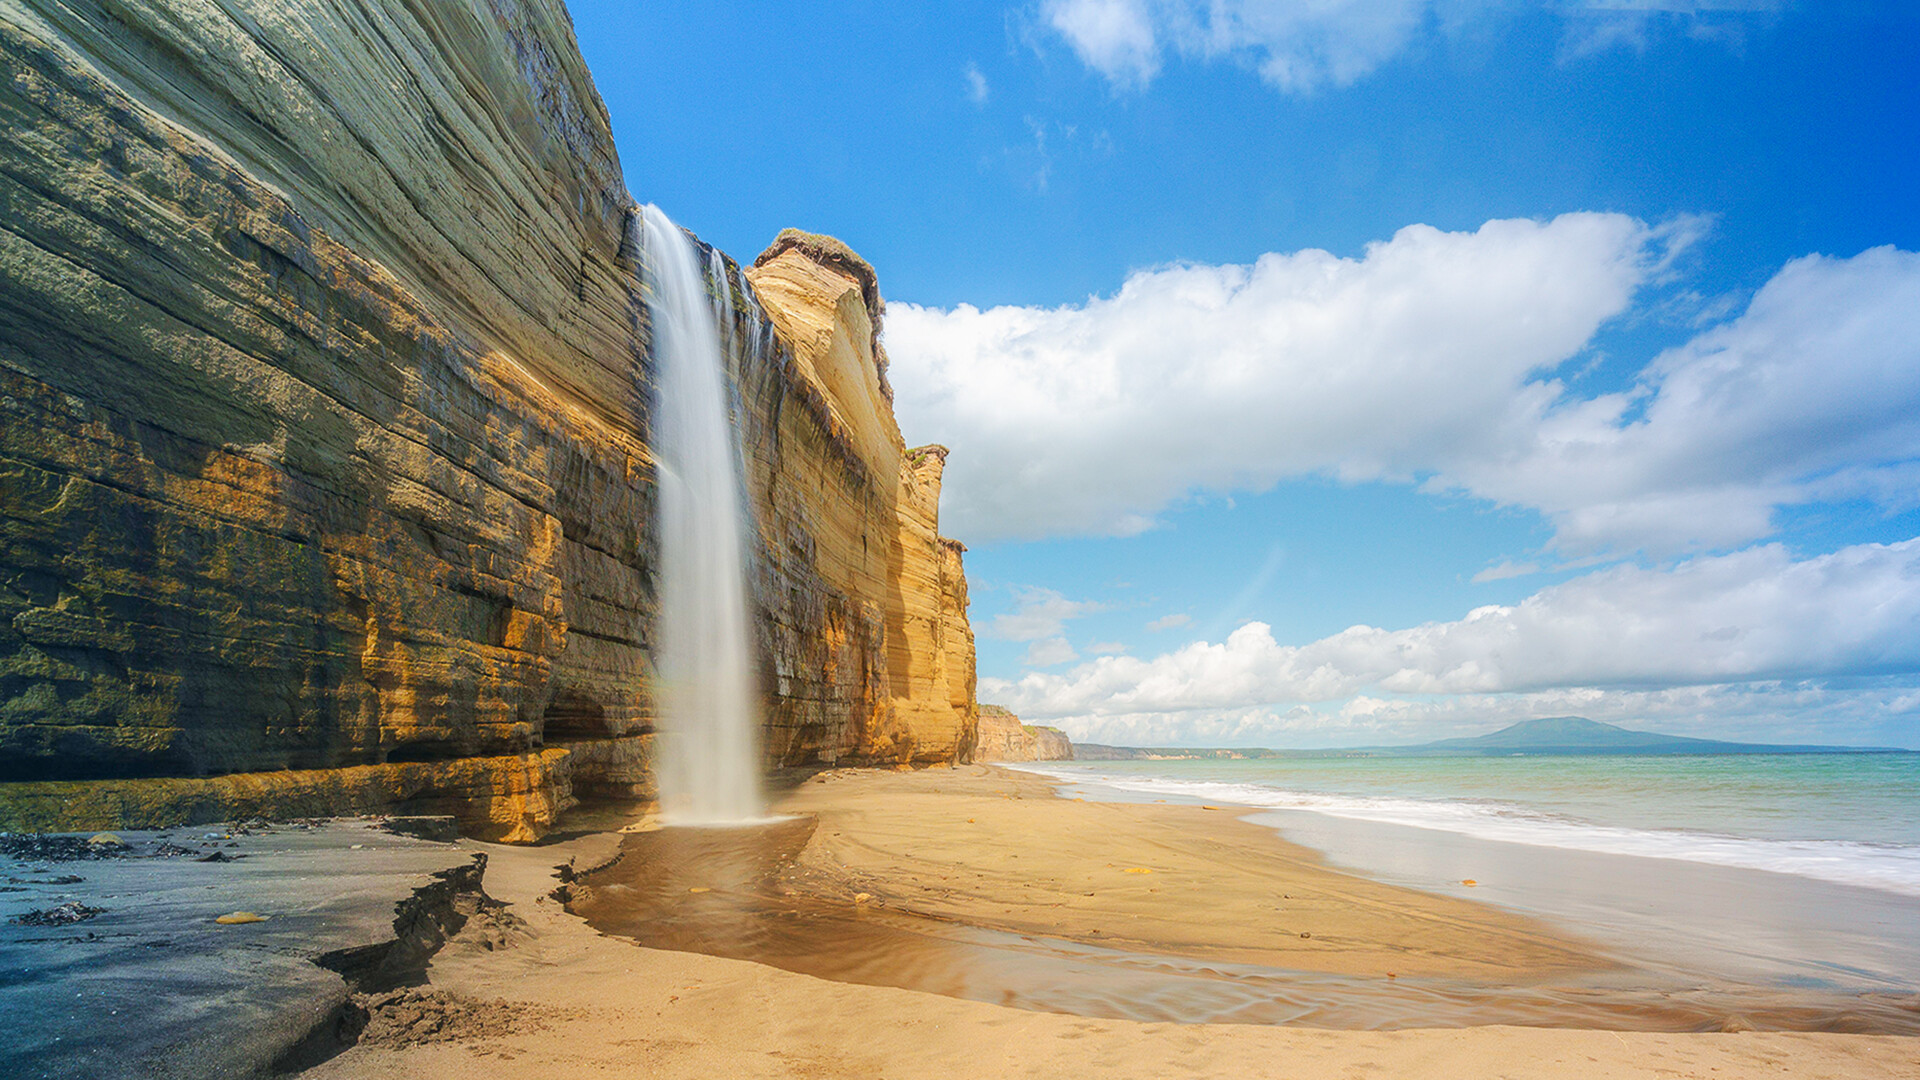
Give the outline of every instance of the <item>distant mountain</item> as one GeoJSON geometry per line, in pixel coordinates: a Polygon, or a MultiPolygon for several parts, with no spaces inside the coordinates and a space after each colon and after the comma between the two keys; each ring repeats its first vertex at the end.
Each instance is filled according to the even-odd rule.
{"type": "Polygon", "coordinates": [[[1294,750],[1112,747],[1095,744],[1075,744],[1078,760],[1200,759],[1283,757],[1458,757],[1527,755],[1650,755],[1872,753],[1902,752],[1894,748],[1728,742],[1637,731],[1580,717],[1567,716],[1522,721],[1486,735],[1445,739],[1417,745],[1319,750],[1294,750]]]}
{"type": "Polygon", "coordinates": [[[1728,742],[1637,731],[1580,717],[1568,716],[1521,721],[1498,731],[1481,736],[1446,739],[1408,747],[1368,748],[1370,752],[1396,756],[1494,756],[1518,753],[1568,755],[1619,754],[1757,754],[1871,752],[1878,748],[1728,742]]]}

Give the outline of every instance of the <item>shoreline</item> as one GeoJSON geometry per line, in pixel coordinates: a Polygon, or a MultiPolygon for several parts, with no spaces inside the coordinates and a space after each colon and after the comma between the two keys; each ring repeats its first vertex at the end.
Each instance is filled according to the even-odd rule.
{"type": "MultiPolygon", "coordinates": [[[[1864,884],[1852,863],[1844,875],[1827,866],[1754,865],[1726,859],[1727,846],[1770,844],[1794,848],[1804,857],[1819,843],[1746,840],[1700,831],[1650,852],[1642,845],[1598,844],[1580,835],[1513,836],[1510,829],[1476,831],[1449,817],[1430,822],[1400,806],[1382,817],[1348,805],[1329,810],[1294,803],[1295,792],[1256,778],[1247,802],[1215,788],[1240,781],[1195,784],[1187,779],[1104,773],[1095,765],[1068,769],[1032,768],[1066,794],[1123,801],[1196,801],[1203,794],[1231,800],[1238,817],[1321,854],[1330,866],[1368,878],[1501,907],[1598,944],[1633,967],[1679,981],[1707,978],[1729,985],[1819,988],[1837,991],[1920,992],[1920,898],[1907,891],[1907,879],[1864,884]]],[[[1622,829],[1592,824],[1601,840],[1614,840],[1622,829]]],[[[1834,841],[1832,849],[1859,849],[1869,845],[1834,841]]],[[[1837,858],[1856,858],[1856,850],[1842,850],[1837,858]]]]}
{"type": "MultiPolygon", "coordinates": [[[[1094,1075],[1109,1077],[1231,1076],[1345,1077],[1364,1063],[1406,1077],[1560,1076],[1611,1078],[1773,1074],[1819,1077],[1903,1077],[1920,1070],[1920,1037],[1778,1032],[1687,1034],[1498,1025],[1375,1031],[1247,1024],[1148,1023],[1023,1009],[884,986],[825,980],[750,961],[652,948],[597,931],[554,899],[556,863],[579,871],[615,862],[636,835],[600,831],[529,849],[461,843],[491,854],[486,890],[521,921],[508,949],[448,948],[429,967],[430,990],[500,1018],[487,1035],[358,1045],[304,1074],[313,1077],[553,1077],[609,1074],[892,1077],[1094,1075]]],[[[781,873],[805,901],[927,919],[959,918],[968,901],[930,888],[955,857],[948,829],[989,817],[1015,830],[1042,817],[1089,843],[1119,838],[1115,806],[1056,797],[1043,779],[962,767],[906,773],[852,771],[820,774],[777,799],[776,810],[819,814],[814,833],[781,873]],[[897,869],[908,857],[924,868],[918,876],[897,869]]],[[[1115,872],[1110,897],[1092,896],[1101,916],[1143,914],[1128,946],[1234,947],[1215,926],[1180,927],[1147,911],[1201,854],[1232,864],[1238,848],[1220,843],[1219,833],[1270,838],[1273,855],[1318,888],[1342,878],[1377,904],[1396,899],[1432,919],[1446,919],[1481,950],[1428,943],[1428,964],[1489,964],[1488,942],[1506,943],[1552,963],[1598,955],[1581,944],[1489,907],[1385,886],[1327,867],[1306,848],[1289,852],[1271,831],[1222,812],[1148,804],[1125,812],[1189,846],[1142,851],[1115,872]]],[[[979,856],[998,855],[1003,884],[1066,891],[1068,869],[1042,867],[1050,853],[1021,832],[1001,844],[968,845],[979,856]]],[[[1058,898],[993,913],[1008,933],[1082,920],[1091,909],[1058,898]]],[[[1377,955],[1329,930],[1301,940],[1329,965],[1371,962],[1377,955]]],[[[1229,899],[1261,869],[1229,866],[1222,876],[1229,899]]],[[[1538,981],[1543,972],[1507,962],[1515,984],[1538,981]]],[[[1200,908],[1190,894],[1176,906],[1190,917],[1200,908]]],[[[1279,949],[1280,941],[1259,939],[1255,951],[1279,949]]]]}
{"type": "Polygon", "coordinates": [[[915,990],[1048,1012],[1143,1021],[1285,1024],[1351,1030],[1476,1026],[1495,1023],[1653,1031],[1778,1030],[1920,1034],[1920,1022],[1885,985],[1845,988],[1725,978],[1654,959],[1652,950],[1615,935],[1609,948],[1581,933],[1496,903],[1391,882],[1333,865],[1333,856],[1290,842],[1241,807],[1076,798],[1045,775],[970,766],[913,775],[851,771],[816,775],[781,800],[786,822],[763,829],[647,830],[624,840],[619,864],[586,875],[570,907],[598,930],[648,946],[747,960],[835,981],[915,990]]]}

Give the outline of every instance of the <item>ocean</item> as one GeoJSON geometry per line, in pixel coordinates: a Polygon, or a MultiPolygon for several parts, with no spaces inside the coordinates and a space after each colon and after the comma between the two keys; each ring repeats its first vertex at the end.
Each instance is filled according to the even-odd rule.
{"type": "Polygon", "coordinates": [[[1399,884],[1481,900],[1526,913],[1609,947],[1641,969],[1662,971],[1668,979],[1848,990],[1920,990],[1920,753],[1863,754],[1592,756],[1524,755],[1476,758],[1279,758],[1036,763],[1017,767],[1056,779],[1079,797],[1211,804],[1240,809],[1247,818],[1320,853],[1333,865],[1399,884]]]}

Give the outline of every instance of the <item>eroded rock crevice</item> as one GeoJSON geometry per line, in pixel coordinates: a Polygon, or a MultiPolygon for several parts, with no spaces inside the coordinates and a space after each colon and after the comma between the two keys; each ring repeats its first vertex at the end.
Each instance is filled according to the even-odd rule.
{"type": "Polygon", "coordinates": [[[489,950],[510,947],[519,931],[519,920],[484,892],[485,853],[476,853],[469,864],[433,874],[433,880],[396,905],[392,939],[320,954],[312,962],[341,976],[348,990],[345,997],[296,1042],[278,1055],[270,1070],[275,1075],[296,1074],[365,1041],[391,1046],[494,1034],[512,1027],[512,1018],[497,1016],[502,1011],[425,988],[427,964],[456,935],[465,934],[489,950]]]}

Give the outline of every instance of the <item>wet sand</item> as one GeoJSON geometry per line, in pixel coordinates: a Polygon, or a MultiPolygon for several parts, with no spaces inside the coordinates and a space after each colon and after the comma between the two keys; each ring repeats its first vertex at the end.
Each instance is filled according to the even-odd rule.
{"type": "MultiPolygon", "coordinates": [[[[1229,813],[1186,807],[1086,803],[1054,798],[1043,781],[992,769],[825,773],[789,792],[780,809],[809,815],[764,842],[672,832],[587,836],[543,849],[494,849],[487,887],[527,922],[513,949],[449,948],[429,970],[434,990],[461,1002],[541,1019],[537,1028],[499,1037],[355,1048],[311,1071],[312,1076],[935,1076],[1650,1077],[1695,1076],[1898,1077],[1920,1072],[1920,1039],[1890,1035],[1770,1032],[1681,1034],[1609,1030],[1638,1014],[1680,1016],[1681,1027],[1714,1024],[1712,1008],[1692,1011],[1604,984],[1631,969],[1596,947],[1502,911],[1344,875],[1229,813]],[[1371,1032],[1272,1025],[1274,1019],[1390,1028],[1394,1008],[1433,1024],[1426,987],[1469,985],[1492,1010],[1450,1022],[1481,1023],[1558,986],[1588,987],[1598,1008],[1575,1027],[1480,1026],[1371,1032]],[[551,898],[554,862],[593,867],[619,856],[574,902],[601,925],[683,948],[699,946],[686,935],[741,941],[769,963],[645,947],[624,936],[598,933],[551,898]],[[1232,1001],[1282,1001],[1314,984],[1385,992],[1316,1016],[1232,1015],[1232,1001]],[[1230,987],[1217,1023],[1164,1023],[1113,1016],[1197,1018],[1193,984],[1230,987]],[[803,968],[807,945],[842,966],[832,981],[769,965],[803,968]],[[1049,979],[1078,964],[1094,972],[1064,980],[1070,1001],[1041,1001],[1049,979]],[[1020,984],[1027,1009],[989,1003],[996,980],[1020,984]],[[939,994],[898,988],[901,973],[950,981],[939,994]],[[1170,971],[1190,980],[1157,1005],[1170,971]],[[982,952],[1014,957],[997,968],[968,961],[982,952]],[[743,853],[721,859],[691,858],[702,848],[743,853]],[[1280,973],[1264,984],[1246,972],[1280,973]]],[[[1912,1014],[1913,1003],[1887,1002],[1886,1015],[1912,1014]]]]}
{"type": "Polygon", "coordinates": [[[1268,811],[1245,818],[1325,853],[1341,869],[1423,890],[1470,897],[1578,929],[1583,935],[1675,980],[1709,979],[1721,983],[1914,994],[1920,990],[1920,897],[1801,876],[1682,860],[1558,849],[1444,833],[1437,844],[1432,830],[1304,812],[1268,811]],[[1464,876],[1477,879],[1470,891],[1457,885],[1464,876]]]}
{"type": "Polygon", "coordinates": [[[1225,808],[1063,801],[1044,778],[974,766],[915,774],[907,784],[899,774],[840,772],[815,777],[783,801],[782,810],[818,816],[817,834],[783,884],[798,893],[844,900],[868,891],[873,905],[955,922],[1146,952],[1378,978],[1413,975],[1476,976],[1518,981],[1609,963],[1582,943],[1491,907],[1384,884],[1327,868],[1316,853],[1286,842],[1225,808]]]}
{"type": "Polygon", "coordinates": [[[325,821],[118,831],[113,842],[90,844],[86,835],[12,836],[0,845],[0,1077],[42,1080],[184,1080],[261,1075],[347,997],[339,974],[315,960],[331,952],[337,959],[394,940],[396,909],[430,913],[434,904],[412,902],[437,881],[474,880],[473,851],[385,831],[368,818],[325,821]],[[253,912],[253,920],[220,923],[237,912],[253,912]]]}

